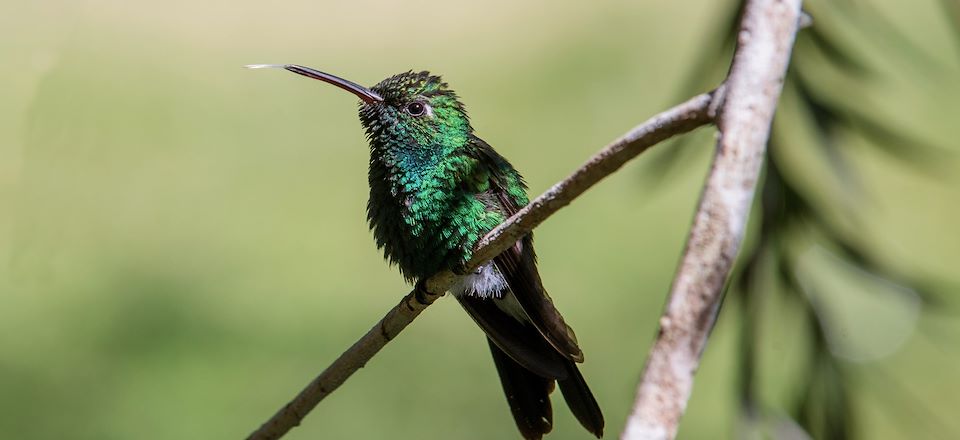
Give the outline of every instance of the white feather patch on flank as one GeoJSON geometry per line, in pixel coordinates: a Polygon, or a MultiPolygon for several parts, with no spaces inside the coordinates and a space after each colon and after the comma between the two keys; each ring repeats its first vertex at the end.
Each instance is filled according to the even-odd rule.
{"type": "Polygon", "coordinates": [[[476,296],[482,298],[500,298],[503,291],[509,289],[507,282],[493,264],[487,264],[477,269],[474,273],[461,277],[454,285],[450,291],[456,295],[465,295],[476,296]]]}
{"type": "Polygon", "coordinates": [[[464,295],[473,296],[493,301],[499,309],[521,322],[528,322],[529,318],[511,290],[506,280],[499,271],[494,264],[487,264],[479,268],[472,274],[461,277],[450,289],[451,293],[458,296],[464,295]]]}

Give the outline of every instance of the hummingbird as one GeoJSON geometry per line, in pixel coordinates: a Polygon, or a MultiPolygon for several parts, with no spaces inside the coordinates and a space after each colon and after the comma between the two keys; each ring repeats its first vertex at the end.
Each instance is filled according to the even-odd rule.
{"type": "Polygon", "coordinates": [[[511,163],[475,134],[465,109],[457,94],[438,76],[425,71],[397,73],[369,88],[336,76],[296,64],[247,66],[253,68],[280,68],[339,87],[360,98],[359,117],[370,146],[367,218],[377,245],[390,265],[396,265],[407,282],[419,282],[445,269],[462,274],[449,291],[484,332],[513,417],[523,438],[540,439],[552,429],[553,419],[550,395],[558,383],[563,398],[580,424],[599,439],[605,425],[601,409],[576,365],[585,359],[572,329],[567,325],[544,288],[537,266],[532,234],[528,234],[490,262],[467,274],[461,270],[480,238],[529,203],[524,180],[511,163]]]}

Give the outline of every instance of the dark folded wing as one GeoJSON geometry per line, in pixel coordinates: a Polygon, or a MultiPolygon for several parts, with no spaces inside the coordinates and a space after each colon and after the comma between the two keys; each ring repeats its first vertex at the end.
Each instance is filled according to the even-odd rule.
{"type": "MultiPolygon", "coordinates": [[[[515,245],[509,248],[494,259],[494,263],[506,280],[521,307],[533,325],[542,335],[563,357],[578,362],[583,362],[582,352],[578,346],[574,332],[566,324],[543,287],[536,265],[536,259],[532,242],[532,235],[528,234],[515,245]]],[[[479,137],[471,137],[472,152],[485,167],[485,173],[489,182],[485,198],[496,204],[499,209],[507,216],[513,216],[527,201],[521,190],[526,189],[520,176],[505,158],[501,156],[479,137]]]]}
{"type": "Polygon", "coordinates": [[[485,298],[467,295],[455,295],[458,300],[466,311],[482,329],[489,339],[511,358],[524,367],[542,377],[552,379],[566,379],[568,372],[566,362],[542,336],[538,329],[529,323],[519,321],[499,306],[502,300],[485,298]]]}
{"type": "MultiPolygon", "coordinates": [[[[528,235],[493,259],[496,266],[506,280],[517,300],[533,324],[557,351],[566,358],[578,362],[583,362],[583,355],[578,345],[574,332],[565,322],[543,287],[536,265],[536,260],[532,244],[532,236],[528,235]]],[[[509,204],[510,200],[505,195],[500,197],[501,203],[509,204]]]]}

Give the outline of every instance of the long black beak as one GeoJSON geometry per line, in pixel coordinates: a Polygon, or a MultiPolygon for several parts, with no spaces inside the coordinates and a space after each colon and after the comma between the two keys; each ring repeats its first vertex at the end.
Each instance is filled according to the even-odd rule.
{"type": "Polygon", "coordinates": [[[348,80],[323,72],[308,67],[292,64],[256,64],[244,66],[251,69],[267,68],[280,68],[311,78],[326,82],[354,94],[367,104],[378,102],[385,100],[377,93],[365,87],[348,80]]]}

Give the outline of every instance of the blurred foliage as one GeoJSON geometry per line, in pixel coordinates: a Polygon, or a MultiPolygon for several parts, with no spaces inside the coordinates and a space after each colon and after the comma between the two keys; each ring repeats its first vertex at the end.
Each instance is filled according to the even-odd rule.
{"type": "MultiPolygon", "coordinates": [[[[799,32],[779,111],[799,114],[805,125],[788,127],[780,120],[773,127],[749,242],[739,257],[738,267],[728,287],[728,300],[738,303],[740,325],[738,391],[744,416],[744,437],[842,439],[865,438],[851,394],[863,391],[856,378],[880,367],[859,358],[856,348],[837,343],[843,336],[828,305],[821,304],[826,298],[850,294],[841,287],[822,292],[813,279],[823,275],[804,269],[802,261],[813,247],[823,251],[843,270],[888,283],[877,287],[902,296],[900,307],[907,310],[917,307],[925,314],[944,313],[955,317],[957,284],[917,274],[899,262],[884,262],[855,229],[840,227],[833,217],[846,216],[854,226],[871,221],[857,212],[872,197],[849,158],[849,137],[860,136],[869,148],[895,159],[903,166],[913,166],[936,180],[957,166],[956,151],[930,144],[921,134],[876,115],[867,92],[829,88],[831,74],[849,81],[875,81],[885,73],[865,60],[842,30],[857,27],[886,47],[898,48],[887,55],[917,60],[924,71],[944,69],[938,61],[896,29],[869,1],[804,1],[804,10],[813,17],[813,24],[799,32]],[[790,312],[801,317],[806,361],[791,377],[797,391],[793,402],[779,407],[767,403],[758,391],[762,356],[758,354],[765,314],[782,312],[763,307],[764,297],[774,292],[786,296],[792,307],[790,312]],[[817,174],[831,176],[806,187],[792,179],[790,150],[800,150],[810,145],[826,167],[817,174]],[[815,203],[813,194],[841,191],[845,203],[815,203]],[[812,143],[797,135],[797,130],[807,130],[812,143]],[[783,413],[794,419],[783,430],[783,413]]],[[[745,0],[740,2],[717,34],[718,47],[706,48],[685,92],[700,90],[721,79],[732,53],[745,0]]],[[[947,438],[957,434],[921,401],[890,383],[887,392],[897,396],[888,402],[897,413],[920,406],[926,412],[926,437],[947,438]]],[[[686,143],[679,140],[677,147],[657,157],[644,180],[663,178],[670,169],[681,165],[686,143]]],[[[956,37],[960,38],[960,14],[946,15],[956,37]]],[[[913,332],[915,315],[908,312],[896,318],[908,321],[906,332],[913,332]]],[[[942,2],[948,12],[956,12],[957,4],[942,2]]],[[[870,308],[854,312],[869,317],[870,308]]],[[[872,300],[884,301],[882,294],[872,300]]]]}
{"type": "MultiPolygon", "coordinates": [[[[693,68],[702,91],[723,76],[730,55],[717,28],[730,26],[732,2],[588,2],[388,2],[383,0],[258,2],[7,0],[0,16],[0,80],[6,85],[0,104],[0,437],[21,439],[239,438],[257,426],[360,335],[408,290],[395,270],[384,265],[364,222],[367,153],[352,96],[283,72],[253,72],[239,67],[249,63],[294,62],[322,68],[366,85],[408,68],[441,72],[465,100],[477,132],[520,168],[537,195],[618,134],[677,101],[676,89],[693,68]]],[[[960,326],[948,311],[953,298],[937,279],[954,271],[960,252],[954,221],[960,216],[960,184],[946,149],[956,150],[959,95],[956,39],[939,3],[872,0],[877,10],[863,12],[863,2],[810,3],[819,33],[864,73],[858,76],[838,68],[807,34],[796,49],[803,85],[793,71],[776,127],[763,197],[782,201],[757,208],[745,256],[758,251],[749,299],[734,288],[705,355],[680,436],[687,439],[735,437],[752,425],[795,433],[792,420],[815,432],[838,430],[833,408],[851,413],[850,434],[879,440],[960,432],[951,410],[960,404],[960,382],[953,373],[960,326]],[[799,94],[802,88],[832,115],[832,146],[823,146],[799,94]],[[866,121],[931,149],[918,157],[899,140],[879,149],[860,129],[866,121]],[[765,239],[758,228],[767,209],[791,226],[765,239]],[[738,423],[740,401],[755,408],[756,424],[738,423]],[[916,296],[855,266],[916,288],[916,296]],[[917,334],[910,314],[923,309],[917,334]],[[927,303],[944,303],[938,316],[927,303]]],[[[687,147],[661,146],[638,160],[647,182],[661,182],[662,154],[679,154],[667,185],[638,185],[634,172],[617,173],[537,229],[542,278],[586,351],[583,371],[607,414],[609,437],[621,427],[686,235],[712,144],[705,129],[686,138],[687,147]]],[[[452,301],[441,300],[304,421],[288,438],[514,438],[516,434],[481,333],[452,301]]],[[[560,404],[552,440],[583,438],[584,432],[560,404]]]]}

